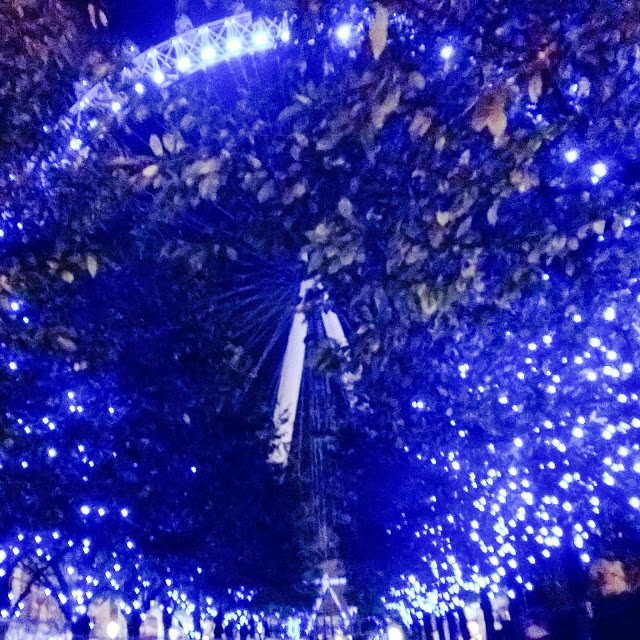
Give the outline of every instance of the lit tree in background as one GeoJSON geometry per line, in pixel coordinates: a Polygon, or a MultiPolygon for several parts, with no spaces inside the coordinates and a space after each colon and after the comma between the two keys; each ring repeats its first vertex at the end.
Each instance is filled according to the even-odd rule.
{"type": "MultiPolygon", "coordinates": [[[[330,303],[343,320],[350,346],[342,349],[314,332],[308,362],[332,390],[318,411],[331,417],[330,491],[339,511],[335,526],[352,581],[412,621],[435,608],[443,612],[484,591],[528,587],[539,568],[572,546],[585,563],[619,540],[633,543],[640,509],[637,373],[638,359],[637,157],[639,8],[635,2],[598,7],[575,1],[558,10],[532,3],[414,5],[369,13],[345,7],[322,8],[317,20],[294,21],[289,45],[242,58],[242,40],[230,34],[222,46],[232,62],[218,66],[206,46],[174,57],[171,75],[156,67],[140,78],[113,73],[110,115],[89,109],[71,130],[51,129],[49,144],[57,156],[17,172],[4,217],[3,396],[8,398],[3,475],[15,492],[5,506],[17,529],[62,529],[79,541],[87,530],[108,545],[128,537],[162,577],[182,561],[166,553],[180,539],[196,563],[179,578],[189,583],[199,567],[215,586],[210,565],[248,549],[248,562],[222,570],[236,586],[261,587],[268,579],[247,569],[286,538],[294,549],[298,538],[287,529],[303,465],[291,465],[282,494],[272,484],[264,464],[273,388],[300,280],[317,276],[330,298],[305,301],[310,310],[330,303]],[[339,382],[345,372],[356,378],[351,409],[339,382]],[[220,521],[220,496],[241,525],[220,521]],[[277,538],[257,541],[253,532],[268,530],[277,538]],[[59,486],[58,506],[46,489],[59,486]],[[252,532],[237,548],[239,531],[252,532]]],[[[308,545],[297,552],[314,562],[308,545]]]]}

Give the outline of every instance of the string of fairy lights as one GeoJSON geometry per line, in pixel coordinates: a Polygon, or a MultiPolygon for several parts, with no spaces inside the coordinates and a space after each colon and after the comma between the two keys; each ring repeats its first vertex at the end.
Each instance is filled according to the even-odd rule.
{"type": "MultiPolygon", "coordinates": [[[[136,56],[115,81],[116,90],[106,80],[88,89],[71,109],[70,114],[55,125],[42,125],[45,132],[59,141],[48,157],[30,167],[44,188],[48,186],[48,170],[69,168],[84,160],[91,152],[94,141],[102,137],[115,118],[130,106],[131,99],[140,99],[150,86],[165,88],[194,73],[243,56],[254,55],[298,42],[292,28],[296,18],[286,14],[275,20],[263,18],[253,20],[249,13],[197,27],[136,56]]],[[[108,560],[95,561],[91,536],[80,539],[66,538],[58,531],[30,534],[20,533],[0,546],[0,578],[7,576],[23,561],[35,560],[45,566],[62,558],[64,585],[57,576],[46,583],[45,595],[56,597],[61,605],[71,605],[74,619],[87,615],[91,601],[102,599],[107,591],[125,616],[137,612],[145,619],[145,606],[155,606],[173,616],[173,624],[168,633],[170,640],[185,636],[202,637],[193,623],[176,624],[179,611],[191,617],[199,610],[202,624],[219,616],[221,608],[210,595],[196,604],[192,596],[179,588],[173,579],[151,571],[134,540],[127,538],[121,549],[113,552],[108,560]],[[151,603],[144,599],[153,586],[156,593],[151,603]],[[157,590],[158,579],[163,589],[157,590]]],[[[117,421],[120,411],[111,404],[94,408],[83,403],[81,390],[64,390],[60,395],[57,408],[39,417],[6,415],[25,436],[37,439],[41,446],[23,448],[21,459],[0,461],[0,469],[13,464],[25,471],[42,464],[41,455],[52,465],[66,455],[72,455],[82,469],[82,482],[91,483],[91,470],[97,467],[89,443],[79,441],[73,451],[62,451],[57,442],[59,430],[68,418],[90,415],[92,411],[105,411],[117,421]]],[[[243,586],[228,593],[237,606],[225,606],[222,624],[238,627],[252,623],[255,637],[263,637],[269,627],[269,636],[299,637],[302,629],[312,626],[313,615],[304,612],[282,616],[278,613],[267,616],[251,607],[254,593],[243,586]]],[[[77,518],[86,525],[111,517],[133,522],[137,516],[131,505],[94,503],[79,496],[76,512],[77,518]]],[[[340,46],[355,47],[363,38],[369,15],[365,10],[354,22],[342,22],[329,33],[340,46]]],[[[12,294],[4,307],[5,317],[11,322],[33,325],[37,321],[37,310],[31,308],[28,302],[12,294]]],[[[31,365],[29,358],[12,351],[3,342],[0,346],[1,361],[8,373],[18,375],[31,365]]],[[[9,240],[29,231],[24,222],[11,214],[2,217],[0,240],[9,240]]],[[[24,600],[17,601],[15,593],[9,593],[9,606],[0,610],[0,618],[19,617],[26,606],[24,600]]],[[[107,629],[107,635],[115,640],[122,631],[114,619],[107,629]]],[[[74,367],[68,367],[69,386],[73,386],[74,367]]],[[[190,465],[189,472],[196,475],[198,466],[190,465]]]]}
{"type": "MultiPolygon", "coordinates": [[[[504,417],[503,427],[513,423],[513,439],[487,443],[484,457],[463,449],[468,432],[452,411],[450,425],[457,430],[461,446],[428,458],[405,447],[406,452],[450,475],[457,494],[450,496],[450,512],[433,518],[414,534],[424,540],[424,561],[431,576],[422,583],[415,575],[403,576],[404,586],[391,590],[388,606],[399,613],[407,624],[422,620],[425,613],[443,613],[459,607],[484,590],[504,591],[514,598],[513,584],[532,590],[536,566],[570,545],[586,566],[593,560],[594,542],[601,534],[599,518],[603,503],[623,499],[630,516],[636,518],[640,509],[640,413],[635,357],[640,336],[640,280],[633,275],[622,292],[613,292],[612,300],[589,314],[573,308],[563,328],[570,339],[545,328],[537,339],[520,345],[514,332],[506,331],[504,336],[509,365],[499,381],[496,376],[474,375],[474,363],[462,362],[457,366],[460,382],[459,394],[467,393],[481,408],[492,404],[513,415],[504,417]],[[465,537],[469,547],[460,555],[455,551],[465,537]],[[620,339],[622,325],[632,328],[630,334],[620,339]],[[620,489],[615,496],[608,488],[620,489]]],[[[416,397],[411,405],[418,414],[428,410],[429,400],[416,397]]],[[[598,179],[606,177],[606,164],[592,169],[598,179]]],[[[632,212],[623,222],[623,229],[631,228],[636,214],[632,212]]],[[[566,160],[573,163],[577,158],[572,152],[566,160]]],[[[547,273],[541,279],[553,286],[547,273]]]]}
{"type": "MultiPolygon", "coordinates": [[[[19,533],[14,539],[5,542],[5,547],[0,550],[0,578],[6,575],[6,565],[15,566],[23,558],[27,560],[34,556],[44,563],[49,563],[60,554],[61,547],[67,547],[66,562],[63,573],[67,584],[65,589],[60,588],[59,579],[55,576],[48,582],[44,581],[44,595],[56,597],[61,605],[72,605],[75,616],[80,617],[88,613],[91,601],[103,599],[106,590],[112,593],[112,599],[124,615],[129,616],[136,612],[140,614],[140,620],[145,621],[145,595],[154,587],[157,595],[150,605],[173,616],[173,622],[168,634],[171,640],[186,636],[201,637],[201,633],[195,631],[192,617],[198,608],[202,624],[215,618],[225,626],[253,626],[255,637],[264,637],[268,626],[271,634],[285,633],[290,624],[289,617],[275,613],[269,617],[250,608],[255,593],[244,588],[229,591],[229,597],[236,603],[235,607],[228,607],[223,614],[212,597],[206,597],[196,606],[191,596],[175,586],[171,577],[160,578],[157,574],[144,574],[143,556],[137,552],[135,544],[130,540],[126,540],[126,549],[120,552],[114,550],[106,571],[104,562],[99,566],[88,567],[85,556],[92,555],[92,541],[88,537],[81,540],[64,539],[59,531],[28,536],[19,533]],[[135,586],[132,591],[139,596],[129,602],[122,592],[123,583],[130,577],[127,567],[135,567],[135,586]],[[158,580],[162,582],[163,590],[157,589],[158,580]]],[[[9,596],[9,608],[0,609],[0,617],[7,618],[11,616],[20,617],[26,606],[25,600],[18,600],[18,594],[12,592],[9,596]]],[[[107,633],[113,640],[119,636],[120,629],[107,626],[107,633]]]]}
{"type": "MultiPolygon", "coordinates": [[[[512,439],[487,443],[483,457],[469,451],[468,426],[451,405],[448,422],[458,435],[456,445],[428,455],[407,445],[406,454],[447,474],[456,492],[442,508],[443,499],[433,494],[434,517],[414,530],[415,538],[421,541],[423,574],[402,576],[399,586],[391,589],[385,603],[389,610],[398,613],[406,624],[423,623],[427,613],[443,613],[463,606],[484,590],[513,593],[513,583],[531,590],[533,570],[569,542],[586,565],[592,560],[591,544],[600,534],[599,518],[603,501],[610,499],[609,488],[622,488],[630,514],[640,512],[640,416],[635,355],[638,345],[613,339],[610,329],[623,323],[640,337],[640,289],[637,277],[629,277],[627,290],[593,313],[575,308],[562,329],[584,337],[584,342],[566,339],[549,326],[525,344],[518,343],[518,330],[504,332],[504,351],[509,354],[509,374],[488,376],[472,356],[455,364],[459,393],[480,406],[490,403],[513,429],[512,439]],[[602,400],[598,409],[592,405],[594,396],[602,400]],[[540,420],[521,420],[530,413],[540,420]],[[580,397],[568,392],[579,387],[580,397]]],[[[103,83],[87,92],[72,109],[70,117],[48,129],[61,135],[59,148],[38,165],[44,182],[50,166],[67,167],[91,153],[90,138],[101,133],[127,107],[132,96],[143,96],[150,84],[164,88],[186,76],[221,62],[297,43],[294,17],[253,21],[248,13],[198,28],[174,38],[138,56],[118,80],[131,94],[103,83]]],[[[138,600],[119,599],[121,610],[128,615],[143,607],[142,593],[153,583],[143,572],[144,560],[131,539],[120,552],[114,552],[107,568],[83,569],[83,558],[91,556],[92,539],[63,540],[59,531],[28,536],[20,534],[0,547],[0,578],[20,558],[34,555],[49,563],[64,543],[69,548],[65,571],[72,588],[54,594],[63,605],[72,597],[75,615],[84,615],[92,598],[105,587],[117,594],[122,590],[125,567],[135,567],[138,600]]],[[[78,391],[63,392],[59,417],[50,412],[37,420],[11,416],[26,436],[50,436],[47,446],[41,449],[51,462],[62,454],[56,446],[56,429],[65,416],[98,410],[117,417],[117,406],[96,408],[85,406],[78,391]]],[[[610,173],[606,159],[583,158],[579,149],[571,146],[560,154],[567,165],[578,166],[582,163],[593,188],[606,181],[610,173]]],[[[348,48],[360,45],[372,16],[366,13],[351,21],[341,20],[329,30],[331,38],[348,48]]],[[[103,505],[80,501],[77,511],[80,519],[111,517],[136,518],[131,504],[103,505]]],[[[167,577],[163,596],[170,610],[196,611],[196,603],[167,577]]],[[[26,301],[13,297],[4,311],[9,320],[27,325],[35,321],[26,301]]],[[[233,597],[248,606],[224,614],[233,622],[248,621],[253,594],[240,588],[233,597]]],[[[16,374],[30,363],[1,345],[1,362],[9,375],[16,374]]],[[[94,463],[86,443],[77,443],[78,461],[87,468],[82,480],[88,483],[94,463]]],[[[445,42],[435,54],[445,63],[456,56],[456,43],[445,42]]],[[[410,404],[418,415],[429,411],[429,398],[416,396],[410,404]]],[[[218,609],[210,597],[201,616],[216,617],[218,609]]],[[[11,234],[13,222],[7,216],[0,231],[0,241],[11,234]]],[[[12,462],[26,470],[38,462],[26,456],[12,462]]],[[[25,603],[18,603],[14,611],[2,609],[1,616],[19,615],[25,603]]],[[[623,229],[635,227],[635,212],[623,220],[623,229]]],[[[605,242],[605,225],[593,230],[605,242]]],[[[542,281],[553,287],[552,276],[542,274],[542,281]]],[[[21,232],[23,222],[17,221],[14,227],[21,232]]],[[[394,20],[403,24],[404,16],[394,16],[394,20]]],[[[400,523],[398,529],[414,525],[400,523]]]]}

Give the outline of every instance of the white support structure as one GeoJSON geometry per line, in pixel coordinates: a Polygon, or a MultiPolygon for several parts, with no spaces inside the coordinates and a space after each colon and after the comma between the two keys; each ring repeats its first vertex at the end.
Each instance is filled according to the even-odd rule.
{"type": "Polygon", "coordinates": [[[308,325],[306,315],[304,311],[304,303],[307,292],[316,286],[315,280],[309,279],[302,282],[299,292],[300,301],[297,306],[295,311],[282,366],[273,419],[276,431],[275,437],[271,443],[273,448],[268,460],[272,463],[286,466],[290,450],[301,385],[306,352],[306,339],[308,331],[308,325]]]}
{"type": "MultiPolygon", "coordinates": [[[[297,305],[289,335],[281,372],[273,419],[277,434],[271,443],[273,448],[269,458],[269,462],[286,466],[291,446],[306,354],[306,341],[308,325],[304,309],[305,297],[311,289],[322,289],[322,285],[315,279],[306,279],[300,286],[299,295],[300,301],[297,305]]],[[[321,316],[326,336],[343,348],[348,347],[348,342],[337,314],[333,310],[323,311],[321,316]]],[[[353,387],[352,381],[343,379],[349,393],[353,387]]],[[[328,294],[324,292],[324,302],[328,301],[328,294]]]]}

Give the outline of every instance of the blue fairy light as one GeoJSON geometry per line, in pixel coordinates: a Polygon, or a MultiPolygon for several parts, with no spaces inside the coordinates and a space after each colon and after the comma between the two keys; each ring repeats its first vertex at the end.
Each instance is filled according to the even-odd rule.
{"type": "Polygon", "coordinates": [[[258,31],[253,34],[252,39],[255,46],[260,47],[265,47],[268,43],[268,34],[264,31],[258,31]]]}
{"type": "Polygon", "coordinates": [[[191,61],[188,56],[184,56],[177,59],[176,65],[177,69],[182,72],[186,72],[191,66],[191,61]]]}
{"type": "Polygon", "coordinates": [[[575,163],[579,158],[579,154],[578,150],[574,149],[570,149],[565,152],[564,156],[567,162],[570,163],[575,163]]]}
{"type": "Polygon", "coordinates": [[[440,55],[444,60],[448,60],[452,57],[454,53],[454,49],[452,45],[448,44],[448,45],[443,46],[440,51],[440,55]]]}
{"type": "Polygon", "coordinates": [[[200,54],[203,61],[208,62],[212,61],[216,56],[216,51],[214,47],[210,46],[207,46],[202,49],[200,54]]]}
{"type": "Polygon", "coordinates": [[[339,41],[343,44],[347,44],[350,40],[352,35],[352,29],[351,25],[347,24],[342,24],[337,27],[336,32],[336,36],[339,41]]]}
{"type": "Polygon", "coordinates": [[[238,53],[242,48],[242,42],[240,38],[236,37],[232,37],[227,40],[227,50],[231,53],[238,53]]]}

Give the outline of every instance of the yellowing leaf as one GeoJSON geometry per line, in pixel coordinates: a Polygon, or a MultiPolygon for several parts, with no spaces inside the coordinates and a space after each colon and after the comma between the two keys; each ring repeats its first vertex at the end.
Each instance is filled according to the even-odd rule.
{"type": "Polygon", "coordinates": [[[600,235],[604,233],[605,227],[605,221],[603,220],[593,221],[593,228],[594,232],[600,235]]]}
{"type": "Polygon", "coordinates": [[[528,91],[529,97],[532,102],[537,103],[538,100],[542,93],[543,87],[542,79],[540,74],[536,74],[530,78],[528,86],[528,91]]]}
{"type": "Polygon", "coordinates": [[[149,144],[151,149],[154,154],[158,157],[162,156],[164,152],[162,143],[159,137],[154,133],[150,138],[149,144]]]}
{"type": "Polygon", "coordinates": [[[93,255],[87,255],[87,269],[91,277],[95,279],[98,269],[98,263],[96,259],[93,255]]]}
{"type": "Polygon", "coordinates": [[[74,276],[71,272],[64,270],[66,271],[62,271],[60,275],[64,282],[71,284],[74,280],[74,276]]]}
{"type": "Polygon", "coordinates": [[[376,12],[374,21],[369,30],[369,38],[374,59],[378,60],[386,46],[388,37],[389,13],[388,9],[380,4],[376,4],[376,12]]]}
{"type": "Polygon", "coordinates": [[[473,112],[471,123],[472,128],[476,131],[479,132],[486,128],[490,131],[496,142],[505,133],[507,126],[506,108],[508,95],[505,89],[500,88],[486,94],[479,99],[473,112]]]}

